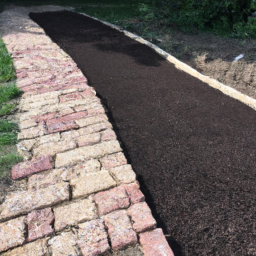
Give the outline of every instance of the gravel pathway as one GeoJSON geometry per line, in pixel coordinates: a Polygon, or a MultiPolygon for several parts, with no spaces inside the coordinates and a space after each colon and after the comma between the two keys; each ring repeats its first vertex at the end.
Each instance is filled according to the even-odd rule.
{"type": "Polygon", "coordinates": [[[17,76],[17,86],[24,91],[17,115],[20,128],[18,149],[20,154],[26,159],[12,168],[11,174],[14,181],[23,179],[26,184],[26,190],[16,192],[6,196],[4,203],[0,207],[0,252],[1,256],[31,255],[40,256],[51,255],[55,256],[60,255],[115,255],[154,256],[161,255],[172,256],[173,253],[165,239],[162,229],[156,227],[156,223],[142,193],[131,165],[128,164],[116,135],[102,105],[93,88],[88,85],[87,80],[74,61],[49,38],[40,27],[28,18],[28,12],[33,11],[58,11],[62,8],[51,6],[23,8],[11,7],[0,15],[1,32],[5,43],[14,60],[17,76]]]}

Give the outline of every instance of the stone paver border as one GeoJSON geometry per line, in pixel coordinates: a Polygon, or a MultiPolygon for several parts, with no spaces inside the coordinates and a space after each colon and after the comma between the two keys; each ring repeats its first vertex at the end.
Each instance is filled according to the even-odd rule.
{"type": "MultiPolygon", "coordinates": [[[[36,24],[27,18],[28,11],[34,8],[12,8],[1,14],[0,18],[3,25],[3,38],[8,50],[12,55],[17,75],[17,86],[25,92],[21,98],[17,117],[20,128],[18,150],[25,160],[12,168],[11,175],[14,180],[23,180],[28,185],[25,190],[16,192],[6,196],[5,201],[0,206],[0,252],[1,256],[49,255],[96,256],[111,250],[121,250],[131,246],[140,246],[145,256],[165,255],[170,256],[174,255],[167,242],[162,230],[156,227],[156,223],[142,193],[131,165],[128,164],[103,107],[94,89],[87,84],[87,80],[72,59],[47,37],[42,29],[36,24]]],[[[54,10],[51,6],[43,10],[54,10]]]]}

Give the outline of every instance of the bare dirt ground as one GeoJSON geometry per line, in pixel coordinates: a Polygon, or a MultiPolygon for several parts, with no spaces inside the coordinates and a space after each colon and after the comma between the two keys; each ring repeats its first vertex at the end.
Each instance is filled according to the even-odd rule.
{"type": "Polygon", "coordinates": [[[171,54],[178,59],[184,62],[197,70],[201,73],[217,80],[224,84],[229,86],[253,98],[256,98],[256,76],[254,75],[256,72],[256,40],[230,38],[226,38],[213,35],[214,34],[202,33],[187,34],[179,31],[173,31],[170,33],[163,32],[161,27],[154,25],[149,26],[151,32],[145,33],[145,25],[134,22],[133,32],[145,37],[150,41],[171,54]],[[244,57],[238,61],[233,61],[239,54],[244,54],[244,57]]]}

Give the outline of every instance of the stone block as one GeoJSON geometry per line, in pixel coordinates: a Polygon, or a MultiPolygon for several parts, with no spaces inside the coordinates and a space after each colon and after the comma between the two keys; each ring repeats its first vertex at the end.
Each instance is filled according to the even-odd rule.
{"type": "Polygon", "coordinates": [[[52,226],[54,219],[54,215],[50,207],[45,209],[33,211],[29,213],[27,217],[28,233],[27,241],[29,242],[50,234],[54,232],[52,226]]]}
{"type": "Polygon", "coordinates": [[[112,126],[109,122],[103,122],[101,123],[90,125],[86,127],[75,130],[64,132],[63,131],[61,135],[63,139],[68,139],[75,138],[81,136],[87,135],[100,132],[113,127],[112,126]]]}
{"type": "Polygon", "coordinates": [[[144,232],[144,231],[152,229],[156,227],[156,222],[151,213],[151,211],[147,204],[144,202],[140,203],[138,203],[133,205],[128,209],[127,213],[131,218],[133,222],[133,228],[137,233],[144,232]]]}
{"type": "Polygon", "coordinates": [[[84,256],[95,255],[100,255],[104,253],[110,249],[110,246],[109,246],[107,234],[102,220],[98,219],[97,220],[93,220],[79,225],[78,236],[78,238],[77,243],[80,248],[81,251],[84,256]]]}
{"type": "Polygon", "coordinates": [[[85,174],[83,177],[71,180],[70,185],[71,183],[72,189],[72,197],[75,198],[82,196],[87,196],[93,193],[107,189],[114,187],[117,184],[107,171],[99,171],[101,172],[91,173],[85,174]]]}
{"type": "Polygon", "coordinates": [[[101,134],[99,133],[93,133],[95,134],[91,134],[82,136],[75,138],[76,141],[79,147],[87,146],[96,144],[100,142],[101,138],[101,134]]]}
{"type": "Polygon", "coordinates": [[[106,142],[102,142],[102,143],[91,146],[87,146],[79,148],[73,149],[73,150],[62,153],[60,153],[56,155],[56,160],[55,164],[56,168],[67,166],[75,165],[76,163],[88,160],[92,158],[99,158],[107,154],[110,154],[122,151],[118,141],[110,141],[106,142]]]}
{"type": "Polygon", "coordinates": [[[31,159],[30,161],[26,161],[19,163],[12,168],[11,173],[12,179],[17,179],[26,177],[32,174],[36,173],[53,168],[53,161],[51,156],[42,156],[31,159]]]}
{"type": "Polygon", "coordinates": [[[65,140],[61,141],[55,142],[50,142],[42,144],[37,147],[34,147],[33,152],[33,154],[34,156],[45,155],[47,154],[53,156],[59,153],[63,152],[76,148],[76,144],[75,141],[71,140],[65,140]]]}
{"type": "Polygon", "coordinates": [[[26,129],[32,127],[37,126],[37,122],[33,119],[30,119],[20,122],[19,127],[21,130],[24,129],[26,129]]]}
{"type": "Polygon", "coordinates": [[[159,228],[152,231],[147,232],[139,234],[140,240],[139,238],[140,243],[142,246],[143,252],[145,256],[174,256],[174,255],[166,240],[162,230],[162,229],[159,229],[159,228]]]}
{"type": "Polygon", "coordinates": [[[65,201],[69,200],[69,183],[58,183],[58,184],[34,191],[24,191],[13,194],[6,198],[6,199],[2,205],[0,205],[0,220],[5,220],[17,216],[21,214],[25,214],[33,210],[49,207],[65,201]]]}
{"type": "Polygon", "coordinates": [[[40,127],[30,127],[32,128],[24,129],[19,133],[18,134],[18,140],[29,139],[35,138],[43,135],[46,134],[45,132],[40,129],[38,128],[40,127]]]}
{"type": "Polygon", "coordinates": [[[104,114],[100,114],[98,115],[89,117],[80,119],[75,121],[75,122],[80,128],[88,126],[94,124],[104,122],[108,120],[107,116],[104,114]]]}
{"type": "Polygon", "coordinates": [[[79,201],[70,203],[69,204],[57,207],[54,209],[55,219],[55,225],[54,223],[55,230],[59,231],[60,230],[66,227],[66,226],[75,225],[79,223],[97,218],[97,212],[95,204],[89,199],[79,201]]]}
{"type": "Polygon", "coordinates": [[[117,138],[115,132],[113,130],[109,129],[106,130],[102,132],[101,133],[101,141],[106,141],[115,140],[117,138]]]}
{"type": "Polygon", "coordinates": [[[122,187],[117,187],[103,192],[101,192],[97,193],[94,197],[95,202],[98,208],[99,213],[100,215],[104,215],[116,210],[126,208],[128,208],[130,204],[129,198],[127,194],[125,189],[122,187]]]}
{"type": "Polygon", "coordinates": [[[121,211],[116,211],[108,214],[103,217],[105,223],[108,229],[108,231],[111,241],[112,248],[115,250],[123,249],[124,248],[133,245],[137,243],[137,237],[136,233],[132,228],[129,218],[127,215],[125,210],[119,210],[121,211]]]}
{"type": "Polygon", "coordinates": [[[104,169],[108,169],[116,167],[127,164],[127,161],[123,153],[121,152],[118,153],[109,155],[108,155],[102,158],[100,158],[100,163],[101,161],[102,166],[104,169]]]}
{"type": "Polygon", "coordinates": [[[25,241],[25,231],[26,233],[25,226],[25,217],[19,217],[21,218],[13,219],[11,220],[0,224],[0,253],[16,246],[23,244],[25,241]]]}
{"type": "Polygon", "coordinates": [[[38,240],[24,245],[9,251],[5,253],[1,254],[1,256],[47,256],[49,255],[47,245],[47,240],[45,239],[40,239],[38,240]]]}
{"type": "Polygon", "coordinates": [[[109,170],[110,174],[111,173],[118,184],[125,183],[130,183],[135,181],[136,179],[136,175],[132,169],[131,165],[124,165],[110,169],[109,170]]]}
{"type": "Polygon", "coordinates": [[[127,184],[123,185],[126,191],[129,196],[131,203],[134,204],[145,201],[145,197],[141,191],[140,191],[138,182],[136,181],[135,183],[127,184]]]}
{"type": "Polygon", "coordinates": [[[54,256],[60,256],[64,255],[73,256],[80,256],[79,250],[78,249],[76,245],[76,238],[74,234],[70,232],[64,232],[66,233],[62,233],[59,235],[54,237],[48,241],[49,246],[50,244],[51,255],[54,256]]]}

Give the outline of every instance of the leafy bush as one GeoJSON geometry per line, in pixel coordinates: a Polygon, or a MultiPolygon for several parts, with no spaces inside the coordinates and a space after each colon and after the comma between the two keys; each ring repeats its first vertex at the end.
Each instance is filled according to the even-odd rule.
{"type": "Polygon", "coordinates": [[[221,1],[203,0],[152,0],[155,13],[156,17],[166,24],[166,25],[170,25],[174,24],[183,30],[187,31],[196,28],[202,30],[213,30],[219,34],[226,33],[230,33],[232,30],[237,31],[238,27],[242,25],[247,24],[249,15],[252,8],[254,4],[251,0],[225,0],[221,1]],[[239,24],[241,25],[234,25],[239,24]]]}

